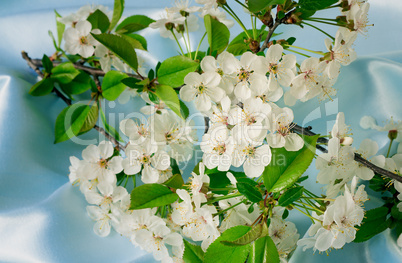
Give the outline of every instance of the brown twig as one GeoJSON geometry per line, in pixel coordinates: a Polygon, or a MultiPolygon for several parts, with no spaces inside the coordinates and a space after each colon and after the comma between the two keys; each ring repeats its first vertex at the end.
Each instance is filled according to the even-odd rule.
{"type": "MultiPolygon", "coordinates": [[[[359,154],[358,153],[354,153],[354,160],[359,163],[365,166],[373,171],[377,174],[384,176],[402,183],[402,176],[398,176],[398,175],[394,173],[377,166],[370,162],[359,154]]],[[[309,130],[298,125],[294,124],[292,130],[300,134],[304,135],[313,136],[317,134],[309,130]]],[[[316,145],[317,149],[323,152],[329,152],[325,148],[320,145],[316,145]]],[[[328,139],[324,138],[318,138],[317,142],[328,143],[328,139]]]]}
{"type": "MultiPolygon", "coordinates": [[[[75,68],[83,71],[93,76],[103,76],[106,74],[103,70],[90,67],[82,65],[82,64],[73,63],[73,64],[75,68]]],[[[31,59],[31,63],[34,67],[39,68],[37,67],[42,67],[42,61],[39,59],[31,59]]],[[[132,77],[138,79],[143,79],[138,75],[129,73],[125,73],[130,77],[132,77]]],[[[53,61],[53,65],[56,66],[61,64],[62,62],[57,61],[53,61]]]]}
{"type": "MultiPolygon", "coordinates": [[[[42,63],[40,60],[36,59],[31,59],[25,51],[22,51],[21,53],[24,60],[26,60],[28,65],[41,77],[43,78],[44,76],[42,72],[40,71],[39,67],[42,67],[42,63]],[[40,61],[40,63],[37,62],[40,61]]],[[[112,136],[101,127],[95,124],[94,129],[96,130],[103,135],[120,149],[124,150],[125,146],[121,144],[112,136]]],[[[71,100],[69,99],[61,93],[58,89],[54,88],[53,90],[57,96],[61,98],[67,105],[71,105],[71,100]]],[[[74,64],[75,68],[83,70],[79,67],[83,67],[91,69],[93,68],[91,68],[74,64]]],[[[103,75],[97,74],[94,75],[94,78],[96,78],[103,75]]],[[[61,63],[55,62],[52,64],[57,65],[61,63]]],[[[87,72],[92,75],[89,70],[85,72],[87,72]]]]}
{"type": "Polygon", "coordinates": [[[282,23],[281,20],[276,20],[274,24],[269,29],[268,34],[263,44],[259,50],[259,52],[263,52],[268,46],[269,41],[271,38],[274,32],[278,26],[282,23]]]}

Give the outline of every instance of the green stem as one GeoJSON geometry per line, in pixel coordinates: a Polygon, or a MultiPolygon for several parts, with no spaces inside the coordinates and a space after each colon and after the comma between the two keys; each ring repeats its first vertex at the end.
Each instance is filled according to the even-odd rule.
{"type": "Polygon", "coordinates": [[[234,0],[243,7],[247,9],[249,8],[244,4],[239,1],[240,0],[234,0]]]}
{"type": "Polygon", "coordinates": [[[391,139],[390,142],[387,153],[387,157],[386,155],[387,159],[389,156],[393,141],[393,139],[391,139]]]}
{"type": "Polygon", "coordinates": [[[227,4],[224,6],[222,6],[223,9],[240,25],[249,39],[251,38],[251,37],[248,32],[244,25],[241,21],[229,6],[227,4]],[[230,10],[234,13],[232,13],[228,10],[230,10]]]}
{"type": "Polygon", "coordinates": [[[336,24],[323,21],[319,20],[315,20],[308,18],[309,19],[304,19],[309,21],[316,22],[326,24],[336,26],[343,26],[341,25],[336,24]]]}
{"type": "Polygon", "coordinates": [[[220,211],[217,213],[213,214],[213,216],[216,216],[226,212],[231,209],[247,201],[245,200],[244,200],[240,202],[235,204],[236,205],[233,205],[225,209],[220,211]]]}
{"type": "Polygon", "coordinates": [[[207,34],[207,32],[205,32],[200,41],[197,47],[197,48],[194,59],[195,61],[197,58],[198,52],[202,42],[207,34]]]}
{"type": "Polygon", "coordinates": [[[171,32],[173,35],[175,40],[178,45],[183,56],[184,56],[184,53],[180,44],[176,36],[173,31],[173,30],[172,28],[171,32]]]}
{"type": "Polygon", "coordinates": [[[313,197],[319,198],[319,197],[310,191],[305,188],[304,187],[304,192],[313,197]]]}
{"type": "Polygon", "coordinates": [[[304,203],[303,203],[299,201],[295,201],[299,203],[300,204],[295,204],[296,206],[303,207],[303,208],[307,207],[314,210],[315,211],[319,212],[320,213],[324,212],[318,208],[318,207],[304,203]]]}
{"type": "Polygon", "coordinates": [[[254,16],[250,15],[251,22],[253,34],[253,39],[257,39],[256,24],[254,24],[253,17],[254,16]]]}
{"type": "Polygon", "coordinates": [[[303,197],[301,198],[308,199],[316,200],[329,201],[335,201],[335,199],[324,198],[312,197],[303,197]]]}
{"type": "Polygon", "coordinates": [[[218,201],[219,201],[232,198],[242,196],[242,194],[240,193],[235,193],[237,194],[233,194],[225,196],[218,197],[212,200],[210,200],[203,204],[204,205],[206,205],[217,202],[218,201]]]}
{"type": "Polygon", "coordinates": [[[300,208],[294,207],[295,209],[307,216],[311,219],[314,224],[316,220],[317,221],[322,222],[321,220],[315,218],[299,209],[300,208]]]}
{"type": "Polygon", "coordinates": [[[323,10],[328,9],[339,7],[341,7],[341,4],[337,4],[337,5],[330,6],[323,9],[323,10]]]}
{"type": "Polygon", "coordinates": [[[223,191],[234,190],[237,188],[229,187],[227,188],[211,188],[208,190],[215,191],[223,191]]]}
{"type": "Polygon", "coordinates": [[[321,20],[332,21],[336,22],[336,19],[324,18],[313,17],[309,17],[309,19],[317,20],[321,20]]]}
{"type": "Polygon", "coordinates": [[[186,44],[188,44],[184,36],[184,35],[183,31],[181,34],[183,38],[186,48],[188,56],[191,58],[191,54],[190,54],[188,45],[186,44]]]}
{"type": "Polygon", "coordinates": [[[189,50],[190,59],[192,59],[191,50],[191,44],[190,40],[188,27],[187,23],[187,19],[186,17],[185,23],[187,38],[188,42],[189,50]]]}
{"type": "Polygon", "coordinates": [[[320,51],[315,51],[307,49],[302,47],[291,45],[286,45],[286,46],[299,49],[302,50],[312,53],[318,54],[320,55],[324,55],[324,53],[320,51]]]}
{"type": "Polygon", "coordinates": [[[128,174],[125,182],[124,187],[125,189],[126,187],[128,182],[129,176],[128,174]]]}
{"type": "Polygon", "coordinates": [[[133,184],[133,188],[136,188],[136,175],[130,175],[132,176],[133,184]]]}
{"type": "Polygon", "coordinates": [[[293,50],[287,48],[286,50],[300,55],[310,58],[311,56],[305,54],[297,51],[293,50]]]}
{"type": "Polygon", "coordinates": [[[335,38],[326,32],[319,28],[313,25],[303,21],[302,23],[316,29],[317,30],[321,32],[332,39],[333,40],[335,40],[335,38]]]}

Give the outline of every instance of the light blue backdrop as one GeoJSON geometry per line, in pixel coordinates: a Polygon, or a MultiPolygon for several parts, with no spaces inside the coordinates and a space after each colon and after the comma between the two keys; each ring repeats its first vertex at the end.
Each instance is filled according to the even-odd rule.
{"type": "MultiPolygon", "coordinates": [[[[86,201],[79,191],[68,183],[69,156],[74,155],[79,157],[85,146],[69,142],[53,145],[53,133],[56,116],[66,105],[54,96],[33,98],[27,92],[37,77],[21,58],[20,53],[24,49],[33,58],[41,57],[44,53],[51,55],[54,50],[47,33],[48,29],[55,31],[53,8],[64,15],[77,10],[81,5],[92,2],[74,0],[67,1],[45,0],[0,0],[0,213],[0,262],[153,262],[153,257],[132,245],[129,240],[113,233],[107,238],[97,237],[92,230],[93,222],[86,214],[86,201]]],[[[377,140],[383,153],[387,143],[386,135],[362,130],[358,124],[362,115],[371,115],[382,121],[392,116],[402,121],[401,91],[402,75],[401,26],[402,4],[397,0],[375,0],[371,2],[370,21],[376,25],[370,29],[366,37],[360,37],[356,44],[359,60],[344,68],[337,84],[338,96],[333,102],[319,103],[315,101],[298,105],[294,118],[301,125],[312,125],[317,132],[326,133],[332,126],[338,111],[343,111],[354,133],[356,147],[366,137],[377,140]]],[[[402,253],[395,243],[395,238],[387,231],[367,243],[346,245],[344,249],[330,252],[330,256],[315,254],[310,250],[303,252],[298,249],[291,262],[401,262],[402,253]]],[[[300,30],[295,26],[280,26],[279,31],[284,30],[283,38],[296,35],[298,45],[318,50],[324,49],[323,36],[309,29],[300,30]]],[[[142,33],[147,39],[154,59],[163,60],[175,54],[174,42],[160,39],[156,31],[147,30],[142,33]]],[[[157,19],[160,11],[172,2],[167,0],[141,1],[127,1],[126,15],[144,13],[157,19]]],[[[304,235],[310,221],[295,213],[290,216],[297,224],[300,234],[304,235]]],[[[108,113],[138,111],[141,102],[136,99],[136,106],[128,105],[108,109],[108,113]]],[[[311,169],[306,172],[312,177],[305,183],[317,191],[321,191],[314,178],[316,171],[311,169]]],[[[100,137],[97,132],[93,131],[81,137],[87,140],[100,137]]],[[[373,198],[365,207],[371,208],[379,204],[377,198],[373,198]]],[[[112,0],[104,1],[92,1],[112,7],[112,0]]],[[[200,38],[200,34],[192,34],[194,44],[200,38]]],[[[234,32],[239,33],[239,27],[234,32]]]]}

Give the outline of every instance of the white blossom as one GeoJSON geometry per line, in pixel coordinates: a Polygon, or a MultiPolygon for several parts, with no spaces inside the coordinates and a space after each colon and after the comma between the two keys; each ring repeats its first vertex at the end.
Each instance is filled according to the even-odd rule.
{"type": "Polygon", "coordinates": [[[268,118],[268,128],[270,132],[266,137],[268,144],[273,148],[279,148],[284,147],[288,151],[298,151],[303,147],[304,143],[303,139],[295,133],[291,132],[292,124],[294,117],[293,112],[290,108],[284,107],[286,108],[279,108],[273,109],[271,113],[268,118]]]}
{"type": "Polygon", "coordinates": [[[85,174],[86,179],[91,180],[98,179],[99,182],[106,182],[112,185],[116,183],[116,174],[122,171],[122,157],[118,156],[112,157],[114,149],[112,143],[108,141],[101,141],[98,146],[93,145],[89,145],[86,149],[83,150],[82,155],[83,158],[82,165],[79,169],[79,172],[85,174]]]}
{"type": "Polygon", "coordinates": [[[184,80],[185,85],[180,89],[180,96],[182,100],[187,101],[191,101],[195,99],[195,105],[198,110],[203,112],[207,111],[211,109],[212,102],[219,102],[225,95],[225,91],[218,86],[221,80],[219,74],[214,72],[208,72],[201,74],[194,72],[190,72],[192,73],[187,74],[184,80]]]}
{"type": "MultiPolygon", "coordinates": [[[[92,37],[91,33],[92,26],[90,22],[86,21],[78,21],[74,29],[73,27],[66,29],[63,35],[65,42],[65,48],[68,53],[73,54],[78,54],[85,58],[87,58],[93,55],[95,50],[94,46],[99,43],[92,37]]],[[[99,34],[101,30],[97,29],[93,29],[92,33],[99,34]]]]}

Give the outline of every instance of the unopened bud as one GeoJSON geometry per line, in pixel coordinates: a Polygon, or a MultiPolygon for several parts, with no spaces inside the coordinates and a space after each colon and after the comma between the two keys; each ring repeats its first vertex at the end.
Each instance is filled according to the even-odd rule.
{"type": "Polygon", "coordinates": [[[349,1],[347,0],[342,0],[341,5],[342,12],[346,12],[350,10],[350,8],[349,1]]]}
{"type": "Polygon", "coordinates": [[[178,33],[181,33],[185,31],[185,28],[183,24],[180,24],[175,27],[178,33]]]}
{"type": "Polygon", "coordinates": [[[340,142],[343,146],[350,146],[353,142],[353,138],[351,137],[345,137],[341,139],[340,142]]]}
{"type": "Polygon", "coordinates": [[[273,18],[270,12],[266,12],[264,15],[259,17],[259,18],[263,24],[269,27],[271,27],[273,24],[273,18]]]}
{"type": "Polygon", "coordinates": [[[216,1],[219,6],[222,6],[226,4],[226,0],[218,0],[216,1]]]}
{"type": "Polygon", "coordinates": [[[396,139],[398,135],[398,131],[396,130],[390,130],[388,133],[388,137],[390,140],[394,140],[396,139]]]}
{"type": "Polygon", "coordinates": [[[340,25],[347,25],[347,17],[345,16],[337,16],[336,19],[337,24],[340,25]]]}
{"type": "Polygon", "coordinates": [[[260,47],[259,42],[255,40],[251,40],[249,46],[250,50],[254,53],[257,53],[259,51],[260,47]]]}
{"type": "Polygon", "coordinates": [[[174,27],[174,23],[168,22],[170,23],[166,23],[165,26],[168,31],[171,31],[174,27]]]}
{"type": "Polygon", "coordinates": [[[185,17],[189,16],[189,13],[183,10],[181,10],[180,13],[183,17],[185,17]]]}

